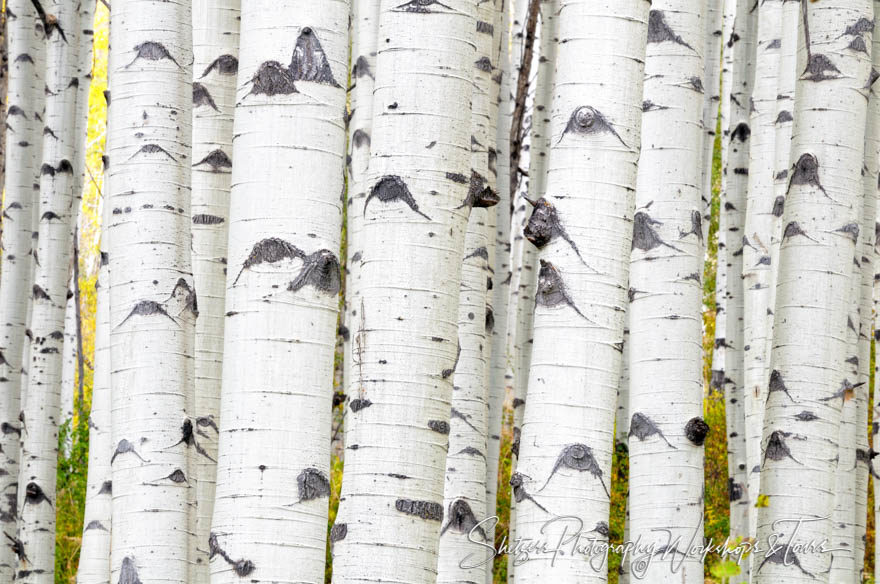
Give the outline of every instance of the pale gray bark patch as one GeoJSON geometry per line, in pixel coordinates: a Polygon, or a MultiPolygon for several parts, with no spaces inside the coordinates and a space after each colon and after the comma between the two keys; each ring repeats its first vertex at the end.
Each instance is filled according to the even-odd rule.
{"type": "Polygon", "coordinates": [[[659,10],[651,10],[649,16],[647,43],[653,43],[672,42],[692,50],[691,45],[684,41],[681,36],[677,35],[668,24],[665,19],[665,15],[663,11],[659,10]]]}
{"type": "Polygon", "coordinates": [[[671,449],[677,449],[668,440],[653,420],[641,412],[637,412],[632,415],[628,437],[635,437],[642,441],[655,435],[659,436],[671,449]]]}
{"type": "Polygon", "coordinates": [[[294,81],[305,81],[325,84],[335,87],[341,87],[334,78],[326,55],[316,34],[312,28],[304,27],[297,40],[289,70],[294,81]]]}
{"type": "Polygon", "coordinates": [[[151,61],[159,61],[165,59],[169,60],[181,69],[180,64],[174,59],[166,48],[160,43],[152,41],[147,41],[137,45],[133,48],[137,56],[124,68],[128,68],[140,59],[151,61]]]}
{"type": "Polygon", "coordinates": [[[566,305],[570,307],[580,316],[589,322],[592,322],[575,304],[568,292],[566,286],[560,273],[557,269],[551,262],[541,259],[536,293],[535,298],[536,305],[554,308],[562,305],[566,305]]]}
{"type": "Polygon", "coordinates": [[[332,527],[330,531],[330,540],[332,544],[338,541],[343,540],[347,536],[348,528],[346,523],[335,523],[332,527]]]}
{"type": "Polygon", "coordinates": [[[775,200],[773,206],[772,213],[775,217],[779,218],[783,215],[784,211],[785,198],[780,195],[775,200]]]}
{"type": "Polygon", "coordinates": [[[321,470],[314,468],[305,468],[297,477],[297,484],[298,494],[300,502],[309,501],[324,497],[329,497],[330,493],[330,483],[328,478],[321,470]]]}
{"type": "Polygon", "coordinates": [[[700,417],[694,417],[685,425],[685,435],[687,439],[697,446],[703,446],[710,429],[709,425],[700,417]]]}
{"type": "Polygon", "coordinates": [[[239,61],[234,55],[225,54],[216,58],[204,71],[200,78],[204,78],[212,72],[215,71],[221,75],[235,75],[238,71],[239,61]]]}
{"type": "Polygon", "coordinates": [[[231,172],[232,166],[232,162],[228,155],[221,149],[216,149],[212,151],[200,161],[193,165],[194,168],[203,165],[209,165],[213,173],[231,172]]]}
{"type": "Polygon", "coordinates": [[[542,487],[537,491],[539,492],[545,489],[552,478],[562,468],[574,470],[580,472],[588,472],[595,478],[599,480],[609,498],[610,494],[604,480],[602,471],[594,456],[591,448],[583,444],[576,443],[565,446],[558,457],[550,474],[542,487]]]}
{"type": "Polygon", "coordinates": [[[570,133],[586,136],[598,135],[608,133],[616,137],[625,147],[629,148],[611,124],[600,111],[590,106],[580,106],[572,112],[567,125],[557,144],[560,143],[566,134],[570,133]]]}
{"type": "Polygon", "coordinates": [[[405,182],[399,176],[393,175],[386,175],[379,180],[372,188],[364,204],[364,217],[366,214],[367,208],[371,200],[375,198],[384,203],[400,201],[404,203],[412,210],[426,219],[431,220],[427,215],[420,211],[417,203],[405,182]]]}
{"type": "Polygon", "coordinates": [[[219,109],[207,88],[202,84],[198,82],[193,82],[193,95],[192,99],[193,105],[196,108],[207,105],[208,106],[219,112],[219,109]]]}
{"type": "Polygon", "coordinates": [[[353,134],[351,139],[352,143],[355,148],[360,148],[364,146],[371,146],[371,139],[368,133],[362,129],[356,129],[353,134]]]}
{"type": "Polygon", "coordinates": [[[94,520],[89,522],[89,524],[85,527],[84,531],[97,530],[108,531],[106,527],[98,520],[94,520]]]}
{"type": "Polygon", "coordinates": [[[215,533],[211,533],[209,537],[209,560],[217,556],[221,557],[226,563],[230,565],[239,577],[245,577],[251,575],[256,568],[252,561],[244,559],[236,560],[232,560],[228,554],[220,547],[215,533]]]}
{"type": "Polygon", "coordinates": [[[856,223],[848,223],[843,226],[835,230],[835,232],[842,233],[851,238],[855,244],[857,243],[860,229],[859,225],[856,223]]]}
{"type": "Polygon", "coordinates": [[[375,77],[372,71],[368,60],[363,56],[359,56],[357,59],[353,68],[352,75],[355,78],[360,78],[366,76],[375,79],[375,77]]]}
{"type": "Polygon", "coordinates": [[[261,64],[251,81],[252,87],[249,95],[265,95],[270,97],[278,95],[289,95],[298,92],[294,84],[294,78],[290,71],[277,61],[268,61],[261,64]]]}
{"type": "Polygon", "coordinates": [[[475,530],[484,540],[487,539],[485,530],[481,527],[468,502],[462,499],[457,499],[450,504],[448,514],[448,520],[441,530],[440,535],[442,535],[451,529],[453,533],[468,534],[475,530]]]}

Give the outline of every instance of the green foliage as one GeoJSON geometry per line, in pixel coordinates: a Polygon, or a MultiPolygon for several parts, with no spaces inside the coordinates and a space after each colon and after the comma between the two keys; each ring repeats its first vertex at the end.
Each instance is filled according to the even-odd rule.
{"type": "Polygon", "coordinates": [[[56,501],[56,529],[55,584],[71,584],[75,582],[76,571],[78,566],[85,502],[87,480],[89,432],[88,424],[74,424],[69,420],[59,428],[58,451],[58,477],[56,501]],[[72,442],[69,455],[64,455],[65,445],[72,442]]]}

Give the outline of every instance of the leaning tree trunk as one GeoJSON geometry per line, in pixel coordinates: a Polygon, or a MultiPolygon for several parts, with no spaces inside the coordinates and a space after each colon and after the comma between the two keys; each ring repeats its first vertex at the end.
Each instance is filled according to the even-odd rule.
{"type": "MultiPolygon", "coordinates": [[[[39,166],[41,125],[36,118],[42,108],[42,79],[36,68],[45,49],[35,30],[36,14],[29,0],[10,0],[6,6],[8,52],[14,56],[9,64],[8,101],[6,115],[7,148],[5,155],[5,189],[2,238],[3,259],[0,274],[0,455],[0,527],[5,535],[4,539],[17,537],[17,510],[19,467],[19,441],[21,433],[19,418],[22,386],[23,350],[32,289],[33,262],[31,253],[34,209],[38,207],[34,183],[39,166]]],[[[17,560],[12,546],[4,545],[0,547],[0,580],[11,581],[16,571],[17,560]]]]}
{"type": "Polygon", "coordinates": [[[235,121],[233,184],[229,216],[229,273],[227,278],[225,338],[216,496],[210,541],[211,583],[238,582],[245,576],[252,582],[314,582],[323,579],[328,514],[332,377],[340,285],[339,259],[345,142],[344,112],[348,43],[348,0],[288,0],[281,3],[262,0],[242,3],[240,64],[235,121]]]}
{"type": "MultiPolygon", "coordinates": [[[[617,385],[619,381],[629,265],[628,254],[632,241],[633,213],[642,108],[642,86],[649,3],[643,0],[589,2],[561,0],[559,12],[559,45],[550,133],[552,140],[545,198],[537,203],[525,235],[541,246],[531,367],[518,466],[512,480],[517,507],[517,536],[556,540],[571,522],[545,523],[557,515],[571,516],[596,537],[608,537],[609,495],[617,385]]],[[[586,583],[607,581],[606,569],[595,569],[578,554],[555,557],[542,553],[517,567],[517,581],[526,584],[555,578],[586,583]]]]}
{"type": "Polygon", "coordinates": [[[143,0],[116,0],[113,4],[108,73],[113,85],[108,124],[108,200],[111,218],[106,228],[110,281],[110,322],[112,405],[112,533],[111,566],[113,582],[186,581],[188,573],[188,495],[192,478],[188,465],[188,451],[199,443],[186,401],[193,385],[193,348],[197,302],[191,272],[190,207],[191,121],[192,90],[191,15],[189,4],[143,0]]]}
{"type": "Polygon", "coordinates": [[[32,583],[53,582],[55,538],[55,499],[59,425],[64,317],[71,256],[71,227],[74,214],[75,184],[73,164],[78,144],[75,123],[77,89],[70,81],[76,78],[77,39],[80,35],[76,2],[61,0],[45,6],[47,27],[46,111],[44,119],[39,211],[39,241],[35,253],[36,270],[32,293],[31,340],[27,396],[22,419],[22,449],[19,482],[25,489],[20,516],[19,531],[23,552],[19,557],[19,580],[32,583]]]}
{"type": "Polygon", "coordinates": [[[210,580],[209,556],[210,550],[209,539],[215,492],[218,427],[220,415],[220,401],[226,290],[227,225],[231,181],[233,124],[238,59],[240,0],[198,0],[193,9],[193,104],[192,243],[193,277],[200,301],[195,333],[195,348],[193,414],[201,451],[190,450],[191,476],[195,479],[194,502],[189,518],[194,547],[189,583],[204,584],[210,580]]]}
{"type": "Polygon", "coordinates": [[[838,0],[802,4],[800,47],[792,145],[792,166],[784,213],[769,386],[764,427],[764,448],[761,489],[769,504],[758,511],[758,540],[766,542],[769,535],[803,520],[795,541],[787,541],[755,566],[756,584],[828,581],[832,555],[797,551],[797,545],[830,537],[838,451],[838,433],[842,404],[851,397],[855,381],[848,376],[846,332],[852,270],[863,196],[864,133],[871,66],[869,55],[859,49],[871,41],[866,24],[874,18],[871,3],[866,0],[838,0]]]}
{"type": "MultiPolygon", "coordinates": [[[[702,177],[701,160],[703,100],[701,78],[703,71],[702,55],[691,47],[703,47],[703,0],[654,0],[649,23],[642,125],[642,150],[639,162],[630,274],[629,335],[630,416],[629,433],[629,481],[630,539],[660,548],[670,539],[702,541],[703,491],[703,445],[709,428],[703,420],[702,337],[702,177]]],[[[702,584],[704,578],[701,557],[670,554],[645,562],[634,561],[629,565],[634,577],[652,582],[702,584]]]]}
{"type": "Polygon", "coordinates": [[[441,3],[381,1],[371,154],[369,174],[371,186],[363,210],[360,306],[352,330],[359,353],[359,363],[351,381],[350,414],[358,419],[347,435],[345,470],[340,507],[331,535],[334,546],[333,582],[338,583],[381,581],[424,582],[436,578],[438,537],[442,528],[444,477],[453,375],[458,352],[457,319],[460,275],[467,219],[471,207],[486,204],[483,188],[469,189],[471,162],[470,108],[476,32],[475,2],[462,0],[447,0],[441,3]]]}

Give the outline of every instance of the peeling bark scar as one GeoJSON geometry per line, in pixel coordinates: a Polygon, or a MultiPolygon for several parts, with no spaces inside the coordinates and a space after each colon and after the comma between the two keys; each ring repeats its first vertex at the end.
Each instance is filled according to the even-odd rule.
{"type": "Polygon", "coordinates": [[[539,273],[537,291],[535,297],[536,305],[544,306],[550,308],[554,308],[564,304],[570,307],[580,316],[588,322],[593,323],[574,303],[568,292],[565,284],[559,271],[548,261],[541,259],[540,262],[541,267],[539,273]]]}
{"type": "Polygon", "coordinates": [[[476,532],[485,540],[487,538],[485,530],[479,524],[468,502],[463,499],[457,499],[450,504],[448,514],[448,521],[443,527],[440,533],[441,536],[451,529],[453,533],[463,534],[467,534],[476,528],[476,532]]]}
{"type": "Polygon", "coordinates": [[[558,237],[563,239],[571,248],[585,266],[590,267],[583,258],[576,244],[569,236],[560,218],[557,210],[553,204],[543,197],[534,202],[526,199],[533,207],[533,212],[523,232],[525,238],[537,248],[541,249],[558,237]]]}
{"type": "Polygon", "coordinates": [[[257,71],[251,79],[252,88],[248,95],[265,95],[270,97],[278,95],[290,95],[298,92],[294,84],[294,78],[290,71],[276,61],[268,61],[261,64],[257,71]]]}
{"type": "Polygon", "coordinates": [[[210,172],[215,173],[226,173],[231,172],[232,166],[232,162],[228,155],[221,149],[215,149],[197,163],[193,164],[193,168],[208,164],[211,168],[210,172]],[[228,172],[223,169],[229,169],[228,172]]]}
{"type": "Polygon", "coordinates": [[[341,87],[334,78],[327,57],[315,32],[309,27],[304,27],[298,37],[289,69],[293,79],[297,81],[305,81],[326,84],[337,88],[341,87]]]}
{"type": "Polygon", "coordinates": [[[806,185],[818,188],[825,196],[830,197],[821,183],[819,177],[819,163],[817,158],[813,155],[809,153],[804,153],[798,160],[793,167],[793,171],[786,195],[791,191],[792,186],[797,185],[806,185]]]}
{"type": "MultiPolygon", "coordinates": [[[[499,196],[491,189],[486,178],[476,171],[472,170],[469,182],[469,191],[463,203],[456,208],[459,209],[466,207],[471,208],[489,208],[497,205],[500,200],[499,196]]],[[[447,173],[447,178],[456,182],[465,182],[457,179],[462,176],[454,173],[447,173]]]]}
{"type": "Polygon", "coordinates": [[[388,203],[398,201],[404,202],[411,210],[430,221],[430,217],[420,211],[418,205],[408,187],[401,177],[394,175],[386,175],[379,180],[372,188],[364,204],[364,217],[366,214],[368,205],[374,197],[383,203],[388,203]]]}
{"type": "Polygon", "coordinates": [[[764,459],[765,465],[768,458],[773,461],[780,461],[789,458],[798,464],[803,465],[800,461],[794,458],[784,439],[794,436],[790,433],[781,431],[775,431],[770,434],[764,455],[764,459]]]}
{"type": "Polygon", "coordinates": [[[558,144],[570,133],[587,136],[609,133],[616,137],[624,147],[629,148],[611,124],[600,111],[590,106],[581,106],[574,110],[562,135],[557,142],[558,144]]]}
{"type": "Polygon", "coordinates": [[[135,58],[127,65],[123,68],[128,68],[140,59],[151,61],[159,61],[165,59],[169,60],[175,64],[178,68],[182,68],[178,62],[174,59],[166,48],[160,43],[152,41],[147,41],[134,47],[136,54],[135,58]]]}
{"type": "Polygon", "coordinates": [[[193,105],[196,108],[207,105],[219,112],[220,111],[207,88],[202,84],[198,82],[193,82],[193,95],[192,99],[193,105]]]}
{"type": "Polygon", "coordinates": [[[533,496],[528,493],[525,488],[523,479],[528,477],[518,472],[514,472],[511,477],[510,484],[513,489],[514,498],[516,503],[521,503],[525,500],[529,500],[545,513],[549,513],[549,511],[535,500],[533,496]]]}
{"type": "Polygon", "coordinates": [[[543,491],[548,485],[550,481],[560,468],[566,468],[580,472],[589,472],[593,477],[598,479],[606,493],[610,498],[610,494],[603,478],[603,473],[594,456],[591,448],[583,444],[577,443],[565,446],[558,457],[552,470],[545,483],[537,492],[543,491]]]}
{"type": "Polygon", "coordinates": [[[660,246],[664,246],[683,254],[682,250],[664,241],[659,235],[653,226],[662,224],[661,222],[653,219],[644,211],[635,212],[633,228],[633,236],[631,245],[631,249],[639,249],[646,252],[650,251],[660,246]]]}
{"type": "Polygon", "coordinates": [[[651,10],[649,16],[647,43],[653,43],[672,42],[692,50],[694,49],[678,35],[677,35],[667,23],[665,19],[665,13],[660,10],[651,10]]]}
{"type": "Polygon", "coordinates": [[[657,435],[672,449],[678,449],[671,444],[653,420],[643,413],[637,412],[632,415],[630,427],[629,437],[635,436],[639,441],[643,441],[652,436],[657,435]]]}
{"type": "Polygon", "coordinates": [[[337,295],[341,288],[341,278],[339,261],[331,251],[326,249],[321,249],[305,257],[303,266],[299,274],[288,286],[287,291],[297,292],[306,285],[312,286],[319,291],[331,296],[337,295]]]}
{"type": "Polygon", "coordinates": [[[209,561],[216,556],[220,557],[233,568],[234,572],[240,577],[245,577],[251,575],[256,568],[252,561],[243,559],[237,560],[232,560],[228,554],[220,547],[215,533],[211,533],[209,537],[209,561]]]}
{"type": "Polygon", "coordinates": [[[436,0],[411,0],[396,7],[394,11],[399,11],[419,13],[433,13],[437,10],[430,7],[435,6],[447,10],[452,10],[449,6],[443,4],[436,0]]]}
{"type": "Polygon", "coordinates": [[[425,501],[421,501],[405,499],[397,499],[395,503],[396,510],[405,514],[417,516],[425,520],[438,521],[442,522],[443,516],[443,508],[440,503],[425,501]]]}
{"type": "Polygon", "coordinates": [[[239,61],[234,55],[224,54],[215,59],[204,71],[200,78],[204,78],[213,71],[215,71],[221,75],[235,75],[238,71],[239,61]]]}

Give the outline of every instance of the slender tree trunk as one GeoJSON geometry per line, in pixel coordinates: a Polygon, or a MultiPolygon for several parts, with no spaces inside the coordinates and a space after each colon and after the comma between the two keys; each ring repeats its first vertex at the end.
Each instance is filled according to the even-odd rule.
{"type": "Polygon", "coordinates": [[[291,0],[281,3],[262,0],[242,4],[240,65],[235,121],[234,167],[229,218],[229,273],[227,278],[225,339],[216,496],[210,542],[211,583],[239,582],[243,576],[254,582],[317,582],[323,578],[328,507],[332,381],[340,282],[339,263],[345,142],[344,113],[348,42],[348,0],[291,0]]]}
{"type": "MultiPolygon", "coordinates": [[[[537,289],[533,350],[518,466],[512,481],[515,490],[518,536],[553,540],[572,522],[546,523],[557,515],[567,515],[600,538],[607,537],[616,391],[619,382],[629,264],[626,255],[632,244],[633,213],[642,108],[642,88],[649,3],[643,0],[590,2],[561,0],[559,12],[559,45],[550,132],[552,139],[545,201],[536,207],[526,235],[542,245],[537,289]],[[547,216],[554,229],[544,230],[539,219],[547,216]]],[[[583,583],[606,582],[607,574],[574,553],[563,557],[541,554],[516,568],[519,583],[542,582],[554,577],[583,583]]]]}
{"type": "Polygon", "coordinates": [[[112,464],[113,514],[111,565],[113,582],[186,581],[189,567],[188,507],[193,478],[188,465],[188,451],[200,443],[186,400],[193,386],[194,333],[197,303],[191,271],[190,210],[192,68],[190,5],[149,0],[114,0],[112,13],[109,72],[113,90],[108,122],[109,220],[107,227],[110,286],[110,321],[112,405],[112,464]]]}
{"type": "Polygon", "coordinates": [[[703,52],[704,60],[702,80],[705,89],[702,122],[704,134],[702,145],[702,198],[704,207],[702,225],[704,246],[708,241],[708,236],[711,214],[714,146],[716,141],[716,131],[721,100],[721,66],[722,48],[726,40],[723,35],[722,24],[724,13],[724,3],[717,0],[705,0],[704,16],[705,28],[703,52]]]}
{"type": "MultiPolygon", "coordinates": [[[[702,55],[691,48],[704,46],[703,0],[655,0],[652,5],[645,69],[644,110],[631,264],[629,317],[630,401],[629,450],[630,538],[659,548],[671,539],[702,541],[703,483],[703,444],[709,428],[702,418],[702,240],[701,163],[703,95],[694,88],[703,73],[702,55]]],[[[637,559],[632,565],[634,576],[653,582],[702,584],[704,578],[701,558],[692,556],[682,557],[675,552],[648,562],[643,572],[637,559]]]]}
{"type": "Polygon", "coordinates": [[[210,550],[209,538],[214,504],[223,348],[223,338],[226,292],[227,245],[233,128],[238,60],[240,0],[198,0],[193,8],[193,118],[192,233],[193,278],[199,299],[199,312],[195,332],[195,367],[194,420],[201,451],[190,450],[191,475],[195,478],[194,505],[189,519],[190,529],[195,535],[189,583],[202,584],[210,580],[209,556],[210,550]]]}
{"type": "MultiPolygon", "coordinates": [[[[74,252],[71,256],[70,273],[67,290],[67,299],[64,311],[64,334],[62,356],[61,389],[60,405],[61,409],[61,424],[72,423],[74,408],[74,399],[76,382],[77,348],[77,329],[75,297],[74,288],[76,284],[73,273],[73,264],[76,260],[76,241],[74,235],[74,252]]],[[[64,446],[65,454],[69,453],[72,437],[69,433],[64,446]]]]}
{"type": "MultiPolygon", "coordinates": [[[[22,359],[32,288],[33,265],[32,254],[33,216],[38,205],[38,192],[33,189],[39,166],[41,125],[35,118],[42,108],[42,78],[37,69],[38,63],[43,63],[44,43],[35,30],[35,12],[29,0],[10,0],[6,6],[8,52],[13,55],[9,68],[9,87],[7,97],[6,128],[8,148],[5,152],[5,195],[3,203],[2,266],[0,273],[0,390],[0,494],[0,525],[7,543],[11,543],[8,538],[17,538],[19,457],[21,429],[19,418],[23,377],[22,370],[28,364],[22,359]]],[[[0,580],[11,581],[16,571],[17,560],[11,545],[0,546],[0,580]]]]}
{"type": "Polygon", "coordinates": [[[387,581],[424,582],[436,579],[438,538],[443,524],[443,488],[452,394],[452,379],[459,351],[456,317],[459,303],[459,285],[467,219],[471,206],[485,204],[479,188],[469,189],[471,165],[470,109],[476,33],[475,2],[448,0],[440,4],[382,0],[374,97],[372,143],[369,175],[370,191],[364,206],[361,303],[353,332],[360,346],[356,385],[359,393],[350,395],[352,412],[357,401],[356,422],[349,433],[340,509],[330,537],[334,544],[333,582],[338,583],[387,581]]]}
{"type": "Polygon", "coordinates": [[[75,78],[79,21],[76,4],[67,0],[46,4],[47,17],[54,23],[47,32],[46,109],[44,119],[39,211],[39,242],[35,252],[36,268],[32,297],[33,303],[30,328],[32,332],[27,393],[22,422],[22,450],[19,482],[25,489],[23,506],[20,510],[19,534],[24,552],[19,558],[18,580],[34,583],[54,582],[55,499],[59,425],[64,317],[71,253],[71,227],[74,215],[75,185],[73,165],[77,144],[75,132],[76,88],[70,81],[75,78]]]}
{"type": "Polygon", "coordinates": [[[851,274],[863,197],[864,132],[871,61],[865,53],[848,48],[869,41],[854,23],[873,18],[871,3],[864,0],[839,0],[830,2],[802,4],[797,87],[788,198],[785,203],[769,390],[764,428],[764,448],[761,488],[769,504],[759,510],[758,527],[759,541],[766,541],[769,535],[805,519],[794,541],[785,541],[781,551],[761,562],[755,570],[757,584],[776,582],[828,582],[832,554],[808,553],[793,547],[808,541],[819,541],[830,536],[838,452],[838,433],[842,405],[851,395],[854,383],[847,372],[846,326],[851,274]]]}

